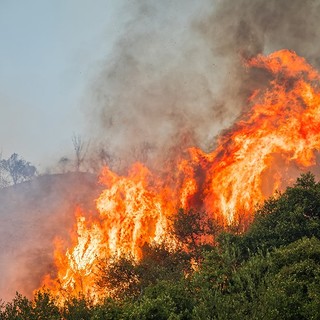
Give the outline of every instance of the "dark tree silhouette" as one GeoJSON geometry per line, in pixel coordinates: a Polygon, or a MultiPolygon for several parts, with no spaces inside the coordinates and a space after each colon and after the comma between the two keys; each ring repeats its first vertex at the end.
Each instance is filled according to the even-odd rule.
{"type": "Polygon", "coordinates": [[[89,142],[87,143],[86,144],[80,135],[75,135],[75,133],[72,137],[72,140],[75,153],[75,167],[77,172],[80,171],[80,168],[84,160],[89,146],[89,142]]]}
{"type": "Polygon", "coordinates": [[[6,160],[7,159],[2,159],[0,162],[0,166],[2,171],[6,174],[9,180],[11,180],[14,185],[31,179],[35,176],[37,171],[35,167],[28,162],[21,158],[20,158],[18,154],[14,153],[6,160]]]}

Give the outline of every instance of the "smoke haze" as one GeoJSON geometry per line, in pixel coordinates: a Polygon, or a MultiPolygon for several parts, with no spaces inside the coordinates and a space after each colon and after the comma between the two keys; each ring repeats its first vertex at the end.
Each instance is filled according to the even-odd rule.
{"type": "Polygon", "coordinates": [[[70,245],[70,233],[75,222],[74,213],[75,208],[78,204],[89,212],[93,207],[94,201],[101,191],[96,182],[96,176],[84,173],[67,173],[69,174],[45,175],[37,178],[33,181],[25,182],[18,185],[5,188],[0,190],[0,199],[1,203],[0,212],[0,299],[9,301],[13,298],[16,291],[29,296],[37,288],[41,285],[42,278],[49,272],[54,272],[53,260],[54,240],[63,239],[65,243],[70,245]]]}
{"type": "Polygon", "coordinates": [[[256,0],[224,1],[135,1],[123,9],[130,17],[112,53],[101,66],[101,70],[93,85],[90,103],[87,108],[87,116],[91,121],[90,131],[94,129],[96,134],[112,151],[117,156],[130,161],[141,160],[135,151],[147,148],[149,159],[153,160],[167,157],[170,149],[177,147],[183,149],[193,144],[209,152],[214,146],[214,137],[231,124],[245,109],[247,99],[253,90],[264,86],[269,76],[259,70],[247,70],[243,61],[259,53],[267,53],[284,48],[294,50],[315,65],[319,65],[318,23],[320,11],[319,1],[256,0]]]}
{"type": "Polygon", "coordinates": [[[186,147],[199,143],[204,148],[212,142],[214,136],[236,116],[239,111],[229,106],[223,106],[217,94],[220,89],[216,79],[218,61],[214,60],[205,40],[193,25],[194,17],[204,16],[205,10],[212,7],[210,1],[204,1],[200,4],[193,1],[136,1],[133,10],[125,8],[134,13],[130,18],[112,54],[101,67],[101,71],[92,87],[92,100],[87,110],[94,128],[98,126],[97,135],[108,144],[118,157],[135,161],[136,154],[132,157],[132,150],[147,145],[154,160],[160,154],[165,157],[169,149],[174,146],[186,147]]]}

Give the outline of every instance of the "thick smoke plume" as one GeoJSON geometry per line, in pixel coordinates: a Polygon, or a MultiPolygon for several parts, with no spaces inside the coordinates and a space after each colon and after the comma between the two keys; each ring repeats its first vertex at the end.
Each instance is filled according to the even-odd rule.
{"type": "Polygon", "coordinates": [[[250,93],[256,88],[264,84],[267,77],[255,70],[246,73],[244,61],[260,53],[266,54],[283,49],[293,50],[316,67],[320,67],[319,52],[320,46],[318,39],[320,28],[318,21],[320,16],[320,1],[309,0],[305,1],[295,0],[291,1],[283,0],[241,0],[237,1],[226,0],[215,2],[214,9],[206,19],[199,19],[196,24],[199,30],[207,40],[214,58],[220,58],[223,66],[231,75],[230,82],[224,84],[228,91],[232,90],[240,95],[242,107],[250,93]]]}
{"type": "Polygon", "coordinates": [[[223,106],[218,98],[219,85],[216,80],[217,62],[213,57],[209,47],[193,23],[196,18],[203,17],[212,6],[209,0],[200,3],[189,1],[136,1],[134,6],[125,9],[132,13],[112,54],[101,68],[102,69],[93,86],[93,100],[88,108],[88,113],[92,114],[93,127],[99,126],[98,136],[105,141],[115,155],[129,162],[146,158],[145,149],[147,149],[147,157],[153,161],[162,155],[161,159],[167,157],[173,147],[183,148],[200,143],[203,148],[212,142],[213,137],[237,115],[237,111],[230,106],[223,106]]]}
{"type": "Polygon", "coordinates": [[[245,66],[245,60],[259,53],[266,53],[285,48],[296,51],[314,65],[320,65],[318,36],[320,10],[319,1],[258,0],[190,1],[136,1],[124,9],[129,18],[120,38],[111,55],[105,62],[93,86],[93,99],[87,109],[97,134],[112,154],[129,162],[139,160],[157,165],[156,159],[160,162],[170,156],[170,150],[182,150],[191,145],[196,145],[209,152],[213,147],[216,135],[231,124],[246,108],[246,101],[253,90],[262,87],[268,79],[268,75],[258,70],[248,70],[245,66]]]}

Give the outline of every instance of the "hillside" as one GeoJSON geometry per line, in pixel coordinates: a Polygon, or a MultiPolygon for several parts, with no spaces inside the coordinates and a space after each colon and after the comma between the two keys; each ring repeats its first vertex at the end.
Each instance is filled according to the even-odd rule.
{"type": "MultiPolygon", "coordinates": [[[[298,178],[295,184],[276,196],[268,199],[255,213],[254,220],[246,232],[240,233],[231,225],[226,229],[218,231],[215,225],[206,222],[201,215],[192,210],[186,212],[181,209],[173,221],[173,233],[182,241],[183,247],[170,248],[170,243],[147,245],[142,248],[142,258],[138,261],[125,257],[108,261],[100,259],[95,286],[100,289],[100,297],[94,299],[82,292],[78,295],[68,294],[64,289],[57,293],[51,290],[40,290],[30,300],[18,293],[11,302],[0,306],[0,318],[4,320],[21,319],[35,320],[40,319],[129,319],[181,319],[190,320],[215,319],[219,320],[260,319],[320,319],[320,182],[316,182],[313,174],[307,173],[298,178]],[[207,242],[210,232],[215,232],[215,242],[207,242]]],[[[21,265],[21,270],[29,266],[30,277],[33,271],[29,260],[25,258],[26,266],[21,265]]],[[[34,258],[33,263],[47,261],[38,254],[38,260],[34,258]]],[[[42,246],[33,246],[34,252],[42,246]]]]}
{"type": "Polygon", "coordinates": [[[17,291],[29,296],[32,290],[38,285],[42,275],[49,270],[53,255],[53,240],[57,237],[68,239],[68,234],[74,223],[74,210],[77,205],[84,207],[88,210],[93,210],[94,199],[99,195],[99,186],[95,175],[86,173],[68,173],[64,174],[44,175],[38,177],[32,181],[22,183],[18,185],[5,188],[0,190],[0,292],[0,297],[5,300],[11,299],[17,291]]]}

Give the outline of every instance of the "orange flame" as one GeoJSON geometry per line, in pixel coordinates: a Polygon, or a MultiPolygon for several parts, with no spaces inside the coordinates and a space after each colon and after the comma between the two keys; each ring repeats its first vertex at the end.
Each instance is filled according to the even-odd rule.
{"type": "Polygon", "coordinates": [[[96,263],[99,258],[111,258],[115,256],[129,255],[137,259],[141,258],[141,247],[146,243],[160,243],[167,234],[170,223],[170,216],[174,215],[180,207],[187,209],[193,207],[204,210],[227,224],[239,218],[240,211],[249,219],[255,205],[260,203],[282,185],[287,184],[283,180],[283,169],[271,173],[277,162],[282,163],[287,169],[291,166],[308,167],[316,164],[316,153],[320,148],[320,107],[319,74],[302,58],[287,49],[265,56],[260,55],[246,62],[249,67],[263,68],[273,76],[267,89],[254,92],[249,101],[250,111],[242,116],[232,129],[220,137],[217,148],[211,153],[207,154],[196,148],[189,149],[190,158],[177,161],[177,166],[167,178],[161,178],[152,173],[142,164],[135,164],[127,176],[120,176],[106,168],[102,172],[100,180],[107,187],[96,202],[100,217],[87,222],[84,213],[77,212],[77,233],[72,247],[64,255],[62,250],[56,251],[57,281],[45,281],[53,290],[71,293],[82,292],[95,294],[94,284],[96,263]]]}

